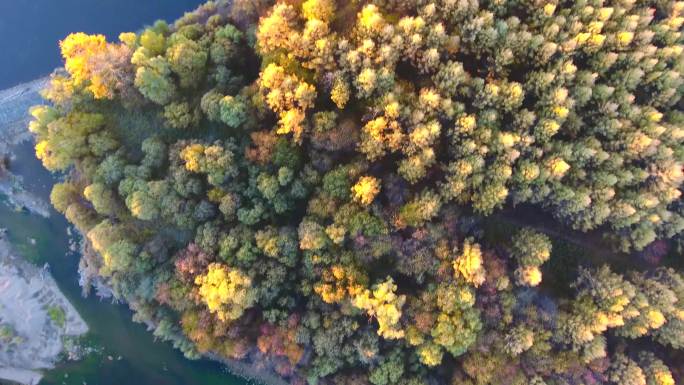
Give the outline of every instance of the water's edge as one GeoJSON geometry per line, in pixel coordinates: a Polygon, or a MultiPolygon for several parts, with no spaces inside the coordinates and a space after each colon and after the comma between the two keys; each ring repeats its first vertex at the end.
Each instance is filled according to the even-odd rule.
{"type": "MultiPolygon", "coordinates": [[[[3,312],[0,316],[3,327],[8,328],[20,341],[14,347],[11,341],[0,346],[0,378],[21,384],[38,384],[42,377],[42,370],[53,369],[65,350],[63,338],[82,336],[88,332],[88,325],[59,288],[56,282],[47,269],[42,269],[26,261],[26,256],[14,248],[7,237],[5,229],[0,229],[0,294],[0,301],[3,312]],[[51,319],[50,310],[60,312],[64,315],[63,326],[51,319]]],[[[0,193],[6,200],[1,203],[17,210],[25,210],[34,215],[50,218],[50,206],[45,200],[25,189],[24,178],[11,172],[20,143],[32,140],[27,128],[29,119],[28,108],[41,102],[40,90],[47,84],[48,78],[44,77],[0,92],[0,160],[2,164],[0,175],[0,193]]]]}
{"type": "Polygon", "coordinates": [[[31,106],[43,103],[40,92],[49,81],[49,77],[46,76],[27,83],[20,84],[11,88],[0,91],[0,195],[5,195],[10,204],[19,209],[25,209],[32,213],[46,218],[50,216],[50,208],[47,202],[28,192],[24,187],[22,177],[11,173],[6,167],[7,162],[11,168],[11,164],[16,158],[15,152],[17,146],[23,142],[32,140],[31,135],[27,128],[30,118],[28,110],[31,106]]]}
{"type": "MultiPolygon", "coordinates": [[[[11,163],[16,146],[24,142],[34,140],[27,128],[30,118],[28,111],[31,106],[45,103],[41,96],[40,92],[49,81],[49,77],[43,77],[33,81],[21,84],[5,90],[0,90],[0,157],[9,155],[11,163]]],[[[50,214],[49,205],[42,199],[26,191],[21,185],[22,176],[12,175],[8,170],[5,177],[0,176],[0,195],[6,195],[9,201],[17,208],[23,208],[33,214],[47,218],[50,214]]],[[[224,364],[232,374],[268,385],[287,385],[285,381],[270,370],[254,362],[226,359],[213,354],[207,354],[204,356],[210,360],[224,364]]],[[[152,329],[152,324],[147,326],[152,329]]]]}
{"type": "Polygon", "coordinates": [[[0,378],[24,384],[38,384],[42,377],[42,370],[54,368],[62,353],[69,350],[64,346],[64,339],[78,337],[86,334],[89,329],[87,324],[61,291],[56,282],[46,269],[42,269],[28,262],[12,246],[3,231],[0,235],[0,306],[4,313],[0,315],[3,326],[9,327],[21,340],[16,347],[11,347],[12,343],[0,345],[0,378]],[[50,309],[59,310],[64,317],[60,325],[55,320],[51,320],[50,309]]]}

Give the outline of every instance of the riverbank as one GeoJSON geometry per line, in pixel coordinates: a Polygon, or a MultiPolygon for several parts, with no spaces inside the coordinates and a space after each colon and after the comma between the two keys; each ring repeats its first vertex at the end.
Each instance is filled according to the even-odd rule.
{"type": "MultiPolygon", "coordinates": [[[[256,347],[253,347],[251,351],[244,360],[229,359],[210,352],[202,355],[207,359],[217,362],[225,366],[231,374],[242,378],[246,380],[250,383],[254,383],[266,385],[288,385],[289,383],[274,372],[273,368],[274,366],[267,357],[263,357],[256,347]]],[[[95,295],[101,300],[108,299],[116,303],[111,287],[101,277],[97,275],[97,270],[88,268],[89,263],[102,257],[94,250],[85,236],[76,229],[76,233],[82,240],[80,250],[80,254],[83,258],[79,264],[79,283],[82,287],[84,296],[91,295],[95,295]]],[[[143,320],[148,332],[153,333],[157,326],[153,320],[143,320]]],[[[131,307],[128,303],[124,305],[131,307]]]]}
{"type": "MultiPolygon", "coordinates": [[[[52,369],[65,353],[70,356],[73,352],[65,352],[65,341],[88,333],[87,325],[60,290],[48,270],[33,265],[20,256],[11,244],[4,229],[0,236],[0,378],[22,384],[37,384],[42,377],[42,370],[52,369]]],[[[25,209],[32,214],[46,218],[50,217],[50,207],[46,201],[25,188],[23,176],[15,174],[13,167],[17,158],[16,153],[24,144],[32,139],[27,127],[30,118],[27,108],[41,102],[40,91],[47,83],[47,77],[0,91],[0,157],[2,161],[0,172],[0,193],[3,197],[2,202],[13,209],[25,209]]],[[[10,225],[0,220],[0,226],[10,225]]]]}
{"type": "Polygon", "coordinates": [[[253,363],[242,361],[225,359],[213,354],[207,354],[207,358],[218,361],[225,365],[232,374],[239,376],[251,382],[255,381],[265,385],[288,385],[288,382],[280,377],[271,370],[253,363]]]}
{"type": "Polygon", "coordinates": [[[65,340],[80,337],[88,332],[88,326],[62,293],[46,268],[42,269],[27,262],[15,252],[3,232],[0,236],[0,343],[0,378],[24,384],[37,384],[42,376],[41,370],[53,368],[65,352],[65,340]]]}
{"type": "MultiPolygon", "coordinates": [[[[246,381],[229,374],[223,365],[209,360],[188,361],[169,344],[159,341],[140,324],[132,322],[131,313],[126,307],[101,301],[94,296],[82,298],[77,275],[77,252],[70,252],[66,220],[51,209],[49,219],[35,214],[26,209],[16,210],[17,205],[2,197],[0,203],[0,227],[8,228],[12,246],[24,257],[41,265],[47,261],[51,266],[50,273],[58,283],[62,291],[89,325],[90,331],[80,342],[97,350],[78,361],[60,361],[55,369],[45,371],[40,385],[119,385],[123,383],[130,385],[247,385],[246,381]]],[[[0,38],[8,58],[0,63],[0,90],[11,86],[13,92],[0,91],[3,100],[12,95],[22,94],[26,108],[13,109],[27,118],[27,108],[31,105],[44,103],[35,92],[31,98],[25,97],[28,89],[41,88],[35,84],[13,87],[16,83],[34,79],[51,72],[53,68],[62,65],[58,42],[71,32],[80,31],[103,34],[113,42],[121,32],[137,30],[160,19],[172,21],[201,4],[205,0],[127,0],[96,2],[85,0],[35,0],[29,1],[3,2],[3,22],[0,29],[4,32],[0,38]],[[31,15],[28,21],[25,15],[31,15]]],[[[31,141],[24,140],[21,145],[14,147],[9,164],[14,175],[22,177],[22,184],[25,190],[47,202],[50,188],[54,180],[35,158],[31,141]]],[[[11,135],[0,123],[0,142],[21,133],[23,139],[30,139],[25,122],[12,125],[15,130],[11,135]]],[[[12,114],[2,113],[0,121],[15,120],[7,118],[12,114]]]]}
{"type": "Polygon", "coordinates": [[[0,154],[9,152],[12,147],[24,141],[31,139],[31,135],[26,128],[30,118],[28,111],[29,107],[44,103],[39,92],[48,84],[49,78],[46,76],[27,83],[20,84],[11,88],[0,91],[0,154]]]}
{"type": "Polygon", "coordinates": [[[33,214],[48,218],[50,215],[50,209],[48,203],[29,192],[24,188],[22,178],[7,171],[4,175],[0,175],[0,194],[7,198],[5,204],[6,204],[13,208],[20,210],[25,209],[33,214]]]}
{"type": "Polygon", "coordinates": [[[44,77],[39,79],[13,87],[9,89],[0,91],[0,194],[7,198],[6,203],[14,208],[26,210],[46,218],[50,216],[50,209],[48,203],[29,192],[24,187],[23,177],[12,173],[12,164],[16,159],[15,151],[16,147],[27,141],[32,140],[31,135],[27,128],[30,118],[28,110],[31,106],[43,103],[39,91],[45,87],[50,78],[44,77]]]}
{"type": "MultiPolygon", "coordinates": [[[[5,203],[16,209],[25,209],[32,213],[46,218],[50,216],[49,204],[23,187],[23,176],[12,173],[12,165],[17,147],[23,143],[33,139],[27,129],[30,117],[27,111],[31,106],[44,103],[40,96],[40,91],[49,81],[48,76],[0,92],[0,159],[4,155],[9,160],[7,169],[0,173],[0,194],[7,198],[5,203]]],[[[208,353],[207,358],[225,365],[231,373],[250,381],[270,385],[287,385],[287,382],[277,375],[266,361],[257,362],[258,358],[247,361],[230,360],[208,353]]],[[[54,366],[54,360],[62,349],[61,345],[52,338],[46,342],[45,352],[56,353],[52,360],[46,360],[35,368],[18,365],[11,367],[5,365],[0,356],[0,378],[24,384],[37,384],[42,375],[37,369],[50,368],[54,366]]],[[[55,291],[66,303],[72,317],[79,317],[74,322],[82,321],[85,328],[82,334],[87,331],[87,327],[59,290],[54,286],[55,291]]],[[[80,281],[82,285],[91,281],[82,275],[80,281]]],[[[54,283],[48,273],[41,270],[41,274],[54,283]]],[[[0,295],[2,295],[2,274],[0,269],[0,295]]],[[[33,310],[37,309],[33,302],[27,305],[33,310]]],[[[2,241],[8,250],[10,246],[6,240],[2,241]]],[[[40,338],[39,333],[34,333],[35,338],[40,338]]],[[[100,290],[104,289],[105,285],[100,284],[100,290]]],[[[147,325],[152,331],[154,326],[147,325]]],[[[26,288],[18,290],[24,292],[26,288]]],[[[15,262],[20,263],[15,257],[15,262]]],[[[0,310],[5,311],[0,305],[0,310]]]]}

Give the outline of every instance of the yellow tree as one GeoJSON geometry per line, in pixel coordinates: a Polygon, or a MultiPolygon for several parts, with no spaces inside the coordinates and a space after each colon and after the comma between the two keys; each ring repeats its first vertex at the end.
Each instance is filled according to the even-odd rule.
{"type": "Polygon", "coordinates": [[[81,85],[89,82],[87,89],[92,92],[96,98],[103,98],[111,96],[111,91],[100,76],[95,76],[92,62],[92,58],[96,56],[106,54],[108,47],[105,37],[102,35],[90,35],[80,32],[68,35],[60,44],[61,53],[65,61],[65,68],[72,78],[76,85],[81,85]]]}
{"type": "Polygon", "coordinates": [[[287,134],[292,133],[296,141],[300,142],[304,129],[305,111],[313,106],[317,94],[315,86],[299,79],[297,76],[286,73],[285,69],[277,64],[271,63],[260,73],[259,82],[260,87],[266,96],[265,100],[269,107],[275,112],[279,114],[280,119],[277,134],[287,134]]]}
{"type": "Polygon", "coordinates": [[[366,311],[368,315],[377,319],[379,326],[377,334],[387,339],[398,339],[404,337],[404,333],[399,323],[402,313],[402,308],[406,299],[406,295],[396,295],[397,287],[392,278],[388,277],[384,282],[374,285],[372,291],[366,290],[355,296],[352,302],[355,307],[366,311]]]}
{"type": "Polygon", "coordinates": [[[479,244],[466,240],[463,245],[463,251],[456,259],[453,264],[456,278],[461,277],[468,283],[478,288],[485,280],[485,270],[483,266],[483,262],[481,250],[479,244]]]}
{"type": "Polygon", "coordinates": [[[251,286],[251,279],[239,270],[229,268],[228,266],[218,263],[213,263],[208,266],[207,274],[196,277],[195,283],[199,288],[199,295],[210,311],[215,314],[222,321],[231,321],[237,319],[242,316],[244,310],[254,305],[256,301],[256,295],[251,286]]]}
{"type": "Polygon", "coordinates": [[[374,199],[380,191],[380,181],[376,178],[369,176],[362,176],[358,181],[352,188],[353,199],[361,204],[366,206],[371,204],[374,199]]]}

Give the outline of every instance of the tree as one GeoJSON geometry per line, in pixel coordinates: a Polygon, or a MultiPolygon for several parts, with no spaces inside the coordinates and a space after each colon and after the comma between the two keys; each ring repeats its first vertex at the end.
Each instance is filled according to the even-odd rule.
{"type": "Polygon", "coordinates": [[[132,215],[138,219],[151,221],[157,219],[160,214],[158,203],[147,188],[142,190],[135,191],[126,198],[126,203],[132,215]]]}
{"type": "Polygon", "coordinates": [[[271,63],[260,73],[259,80],[260,87],[264,93],[268,105],[274,112],[278,113],[280,118],[279,123],[278,134],[284,134],[293,133],[295,140],[299,142],[304,131],[303,123],[306,110],[312,107],[317,94],[314,86],[302,80],[296,76],[286,73],[284,68],[273,63],[271,63]]]}
{"type": "Polygon", "coordinates": [[[152,57],[158,56],[164,54],[166,50],[166,40],[165,36],[161,33],[152,29],[146,29],[140,36],[139,40],[142,47],[146,49],[149,56],[152,57]]]}
{"type": "Polygon", "coordinates": [[[133,243],[125,239],[121,239],[108,246],[105,250],[100,250],[103,260],[103,267],[99,272],[104,276],[108,276],[118,272],[126,272],[133,263],[133,260],[136,254],[137,246],[133,243]]]}
{"type": "Polygon", "coordinates": [[[397,287],[392,278],[388,277],[385,281],[377,284],[373,286],[372,291],[366,290],[358,294],[354,297],[352,302],[355,307],[366,311],[368,315],[377,319],[379,324],[378,335],[388,339],[394,339],[403,338],[405,332],[400,328],[399,321],[402,314],[401,310],[407,298],[403,295],[395,295],[397,287]]]}
{"type": "Polygon", "coordinates": [[[395,227],[402,228],[408,226],[412,226],[416,227],[422,225],[426,222],[435,217],[441,208],[442,202],[440,196],[432,191],[426,190],[412,200],[401,207],[395,221],[395,227]]]}
{"type": "Polygon", "coordinates": [[[676,295],[677,299],[675,306],[669,308],[670,312],[666,312],[668,321],[662,327],[655,332],[657,340],[663,344],[667,344],[678,350],[684,345],[684,320],[682,316],[682,308],[684,305],[684,279],[681,274],[670,268],[660,268],[655,273],[655,279],[662,284],[663,284],[676,295]]]}
{"type": "Polygon", "coordinates": [[[96,214],[93,210],[86,206],[81,202],[77,201],[69,204],[64,213],[65,216],[70,223],[74,224],[79,231],[86,232],[96,225],[99,222],[96,214]]]}
{"type": "Polygon", "coordinates": [[[300,223],[298,230],[299,236],[299,247],[303,250],[321,250],[327,243],[327,237],[323,227],[315,221],[305,220],[300,223]]]}
{"type": "Polygon", "coordinates": [[[369,381],[374,385],[383,385],[396,384],[405,372],[402,354],[397,350],[395,350],[387,357],[375,368],[370,372],[369,381]]]}
{"type": "Polygon", "coordinates": [[[472,285],[478,287],[485,281],[485,271],[483,265],[481,249],[479,244],[466,240],[463,244],[463,250],[453,263],[456,278],[461,278],[467,283],[472,285]]]}
{"type": "Polygon", "coordinates": [[[220,120],[229,127],[234,128],[240,127],[247,119],[247,104],[241,96],[235,97],[228,95],[220,99],[219,104],[220,113],[219,111],[220,120]]]}
{"type": "Polygon", "coordinates": [[[335,81],[331,93],[331,99],[339,109],[344,109],[350,98],[351,92],[348,83],[344,80],[339,77],[335,81]]]}
{"type": "Polygon", "coordinates": [[[614,358],[609,371],[609,378],[612,383],[623,385],[646,385],[646,379],[642,370],[635,361],[626,356],[621,354],[614,358]]]}
{"type": "Polygon", "coordinates": [[[510,331],[510,332],[506,334],[505,340],[504,351],[511,356],[517,356],[531,348],[534,342],[534,333],[530,330],[523,326],[517,326],[510,331]]]}
{"type": "Polygon", "coordinates": [[[178,129],[186,129],[198,123],[195,112],[191,110],[191,107],[185,102],[172,102],[165,106],[163,115],[168,125],[173,128],[178,129]]]}
{"type": "Polygon", "coordinates": [[[243,33],[234,26],[230,24],[227,24],[214,33],[214,40],[210,47],[210,57],[213,62],[217,64],[228,64],[236,60],[240,60],[239,54],[241,50],[241,45],[243,38],[243,33]]]}
{"type": "Polygon", "coordinates": [[[532,287],[537,286],[541,283],[542,279],[542,274],[540,270],[537,266],[529,265],[527,266],[522,266],[517,268],[514,273],[516,280],[517,284],[523,286],[528,286],[532,287]]]}
{"type": "Polygon", "coordinates": [[[233,146],[230,142],[222,143],[218,141],[210,145],[206,145],[198,143],[189,144],[183,147],[180,153],[180,157],[184,163],[187,170],[193,172],[206,174],[208,182],[213,185],[219,186],[226,182],[228,178],[233,177],[237,174],[237,168],[234,157],[233,146]]]}
{"type": "Polygon", "coordinates": [[[114,193],[103,184],[95,183],[84,187],[83,196],[90,201],[97,212],[102,215],[110,215],[114,214],[117,205],[114,193]]]}
{"type": "Polygon", "coordinates": [[[87,88],[97,98],[112,97],[112,91],[101,74],[97,74],[97,69],[93,62],[94,56],[106,54],[108,47],[104,35],[88,35],[84,33],[72,33],[65,38],[60,44],[61,54],[65,61],[65,68],[69,73],[76,84],[80,85],[85,83],[89,83],[87,88]]]}
{"type": "Polygon", "coordinates": [[[168,149],[166,145],[161,138],[154,136],[143,140],[141,146],[144,156],[141,165],[155,169],[162,167],[165,162],[167,157],[168,149]]]}
{"type": "Polygon", "coordinates": [[[123,229],[108,220],[102,221],[87,232],[87,237],[95,250],[101,255],[102,261],[102,266],[99,273],[105,276],[110,276],[117,273],[122,273],[128,270],[132,265],[138,250],[138,246],[124,236],[123,229]]]}
{"type": "Polygon", "coordinates": [[[329,21],[334,15],[335,9],[335,5],[334,1],[330,0],[306,0],[302,5],[302,14],[305,18],[309,20],[316,19],[323,21],[329,21]]]}
{"type": "Polygon", "coordinates": [[[162,105],[168,104],[174,97],[176,93],[176,87],[171,77],[171,66],[163,57],[153,57],[143,65],[137,68],[135,78],[135,85],[142,94],[148,99],[155,103],[162,105]]]}
{"type": "Polygon", "coordinates": [[[576,346],[581,346],[592,341],[598,335],[610,327],[616,327],[624,324],[627,319],[636,316],[630,306],[636,295],[636,290],[634,286],[620,275],[611,272],[607,265],[595,270],[580,268],[579,275],[574,285],[578,290],[577,298],[572,302],[571,314],[563,314],[559,323],[559,328],[556,337],[576,346]]]}
{"type": "Polygon", "coordinates": [[[283,3],[279,3],[273,7],[269,15],[261,20],[257,32],[258,49],[265,53],[274,51],[286,42],[292,35],[296,14],[294,7],[283,3]]]}
{"type": "Polygon", "coordinates": [[[39,137],[45,137],[49,134],[48,129],[48,124],[54,121],[60,117],[59,111],[51,107],[42,105],[38,105],[31,108],[29,112],[33,120],[30,121],[28,128],[30,132],[39,137]]]}
{"type": "Polygon", "coordinates": [[[552,246],[549,238],[545,235],[537,232],[530,228],[524,228],[518,232],[513,240],[511,250],[511,254],[518,262],[521,266],[540,266],[550,258],[552,246]]]}
{"type": "Polygon", "coordinates": [[[371,204],[376,195],[380,192],[380,181],[373,177],[365,176],[360,178],[354,186],[352,186],[352,193],[353,199],[363,205],[367,205],[371,204]]]}
{"type": "Polygon", "coordinates": [[[213,89],[203,95],[200,103],[201,109],[206,115],[209,120],[215,122],[217,122],[222,118],[220,113],[221,109],[220,104],[224,96],[221,93],[214,89],[213,89]]]}
{"type": "Polygon", "coordinates": [[[67,182],[62,183],[56,183],[52,188],[50,195],[50,201],[57,211],[64,213],[70,204],[74,203],[80,198],[78,188],[74,184],[67,182]]]}
{"type": "Polygon", "coordinates": [[[428,342],[419,346],[417,351],[419,356],[420,362],[430,367],[433,367],[441,364],[443,357],[443,350],[440,346],[435,344],[431,342],[428,342]]]}
{"type": "Polygon", "coordinates": [[[241,317],[245,310],[253,306],[256,301],[255,294],[251,286],[252,284],[251,279],[239,270],[217,263],[211,263],[207,269],[207,273],[196,277],[195,284],[198,286],[199,294],[203,301],[211,312],[215,314],[222,321],[226,322],[235,320],[241,317]]]}
{"type": "Polygon", "coordinates": [[[169,66],[173,72],[179,76],[180,80],[180,87],[185,88],[195,88],[204,76],[208,55],[206,49],[193,40],[179,38],[175,43],[168,47],[166,54],[169,66]]]}
{"type": "Polygon", "coordinates": [[[668,367],[652,353],[648,352],[641,352],[639,355],[639,364],[643,371],[645,376],[647,385],[674,385],[675,383],[673,376],[668,367]]]}
{"type": "Polygon", "coordinates": [[[635,316],[628,319],[619,331],[620,334],[635,338],[645,335],[653,330],[661,328],[667,321],[666,315],[673,311],[678,301],[676,294],[666,285],[656,280],[647,278],[643,276],[634,275],[631,280],[635,287],[637,293],[633,302],[635,316]]]}
{"type": "Polygon", "coordinates": [[[35,147],[37,158],[41,160],[46,168],[52,171],[65,170],[71,166],[77,159],[91,155],[87,142],[90,135],[100,130],[104,123],[104,116],[100,114],[80,112],[72,112],[50,123],[51,129],[48,130],[47,136],[39,137],[35,147]]]}

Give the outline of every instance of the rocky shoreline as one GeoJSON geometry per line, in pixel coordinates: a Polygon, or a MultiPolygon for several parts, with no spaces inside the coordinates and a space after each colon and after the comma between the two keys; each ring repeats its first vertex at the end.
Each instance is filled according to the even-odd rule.
{"type": "MultiPolygon", "coordinates": [[[[0,235],[0,297],[10,298],[15,298],[31,291],[40,298],[44,298],[43,292],[65,310],[67,322],[61,334],[53,328],[45,331],[32,333],[33,338],[27,341],[34,345],[42,340],[46,344],[42,349],[46,356],[36,360],[32,363],[25,359],[16,360],[26,355],[13,355],[13,360],[3,356],[3,344],[0,344],[0,378],[22,384],[37,384],[42,377],[40,370],[53,367],[63,347],[60,336],[77,336],[87,333],[88,327],[59,290],[47,271],[35,267],[15,256],[10,252],[11,246],[7,240],[0,235]],[[4,286],[13,287],[22,282],[30,282],[28,286],[20,289],[14,288],[10,296],[2,290],[4,286]],[[14,275],[3,275],[4,271],[12,271],[14,275]]],[[[49,204],[24,189],[22,177],[11,173],[11,166],[16,146],[32,139],[27,127],[30,117],[27,111],[33,105],[41,104],[40,91],[50,79],[45,77],[0,92],[0,159],[6,167],[0,167],[0,195],[7,199],[5,203],[18,209],[25,209],[33,214],[48,218],[50,214],[49,204]]],[[[253,360],[229,360],[213,354],[206,354],[206,358],[223,363],[232,374],[267,385],[288,385],[286,381],[273,372],[267,363],[260,363],[253,360]]],[[[99,296],[106,297],[110,290],[104,282],[89,277],[85,271],[80,271],[85,295],[90,284],[95,287],[99,296]]],[[[14,303],[28,305],[39,317],[32,327],[37,328],[39,324],[48,328],[50,321],[35,303],[23,301],[14,301],[14,303]]],[[[25,307],[5,308],[0,298],[0,327],[4,313],[25,314],[25,307]]],[[[37,354],[35,349],[19,349],[37,354]]],[[[149,329],[154,331],[154,326],[148,322],[149,329]]],[[[43,305],[44,310],[49,308],[43,305]]]]}
{"type": "Polygon", "coordinates": [[[27,110],[32,106],[42,103],[40,92],[49,80],[48,76],[1,91],[0,92],[0,195],[6,196],[7,204],[18,209],[25,209],[34,214],[44,217],[50,217],[50,208],[48,204],[24,189],[22,177],[12,173],[10,168],[15,157],[14,153],[16,146],[24,142],[32,140],[31,135],[27,128],[30,117],[27,110]]]}
{"type": "Polygon", "coordinates": [[[37,384],[42,376],[41,370],[53,368],[60,359],[65,349],[64,341],[69,338],[76,338],[88,332],[88,326],[62,293],[46,268],[40,268],[31,264],[18,256],[4,234],[0,235],[0,343],[0,378],[24,384],[37,384]]]}
{"type": "Polygon", "coordinates": [[[5,90],[0,90],[0,154],[10,152],[11,147],[26,140],[31,140],[31,135],[26,128],[30,118],[28,110],[31,106],[44,103],[39,93],[46,85],[49,81],[49,77],[46,76],[33,81],[21,84],[5,90]]]}
{"type": "MultiPolygon", "coordinates": [[[[24,189],[22,177],[11,173],[11,163],[14,158],[13,152],[17,145],[32,139],[27,127],[30,117],[27,112],[32,105],[41,104],[40,91],[50,78],[45,77],[0,92],[0,159],[6,159],[8,168],[0,168],[0,194],[6,198],[8,204],[16,208],[25,209],[34,214],[48,218],[50,214],[49,204],[24,189]]],[[[87,325],[63,296],[47,271],[35,267],[10,254],[11,246],[5,238],[0,238],[0,296],[7,296],[3,291],[3,285],[15,284],[23,280],[37,285],[36,276],[45,286],[35,286],[35,290],[49,290],[66,311],[68,322],[62,335],[77,336],[87,332],[87,325]],[[17,272],[25,272],[28,276],[6,277],[2,275],[3,266],[10,270],[14,266],[17,272]]],[[[58,335],[53,331],[49,333],[32,333],[38,339],[51,334],[52,338],[45,340],[47,345],[43,351],[55,353],[48,359],[36,360],[35,365],[25,362],[11,362],[7,358],[3,359],[2,347],[0,347],[0,378],[23,384],[37,384],[42,376],[38,370],[52,367],[62,348],[61,342],[53,338],[58,335]]],[[[268,385],[287,385],[285,381],[267,368],[252,362],[223,359],[215,355],[208,354],[206,358],[223,363],[233,374],[268,385]]],[[[82,275],[81,284],[85,290],[88,284],[96,284],[98,294],[106,297],[107,287],[103,282],[87,279],[82,275]]],[[[20,314],[24,312],[20,309],[4,309],[0,299],[0,323],[5,312],[20,314]]],[[[153,330],[154,326],[147,324],[153,330]]]]}
{"type": "MultiPolygon", "coordinates": [[[[47,269],[38,267],[26,261],[16,253],[6,236],[7,229],[0,230],[0,379],[22,384],[37,384],[42,377],[42,370],[53,368],[64,354],[72,355],[65,341],[76,338],[88,332],[88,326],[62,293],[47,269]]],[[[12,164],[15,160],[19,144],[33,140],[27,128],[30,117],[27,110],[33,105],[41,103],[40,91],[48,81],[47,77],[0,91],[0,193],[1,203],[16,209],[24,209],[35,215],[50,217],[49,203],[25,189],[23,177],[12,173],[12,164]]],[[[11,225],[0,221],[0,227],[11,225]]]]}
{"type": "MultiPolygon", "coordinates": [[[[252,354],[248,354],[246,359],[241,360],[225,358],[210,352],[202,355],[204,358],[221,363],[226,367],[231,374],[241,377],[247,380],[251,383],[256,383],[266,385],[289,385],[288,381],[277,375],[273,369],[271,364],[267,359],[260,361],[259,352],[254,348],[252,354]]],[[[80,284],[83,290],[83,296],[95,295],[102,300],[110,300],[114,303],[118,303],[114,296],[111,288],[97,273],[96,269],[90,268],[87,261],[88,260],[92,261],[101,257],[96,253],[82,233],[76,231],[76,233],[81,240],[79,250],[82,257],[79,267],[80,284]]],[[[150,319],[143,322],[151,334],[156,328],[156,323],[150,319]]]]}
{"type": "MultiPolygon", "coordinates": [[[[15,342],[22,342],[21,346],[9,343],[0,343],[0,379],[28,385],[37,385],[42,377],[40,370],[53,368],[64,348],[62,337],[74,337],[84,334],[88,331],[87,325],[59,290],[48,271],[34,266],[16,256],[4,234],[0,234],[0,340],[2,340],[2,325],[7,324],[7,334],[15,334],[11,338],[18,337],[15,342]],[[49,317],[48,309],[62,308],[66,317],[64,327],[60,330],[49,317]],[[19,319],[27,317],[32,321],[20,326],[19,319]]],[[[48,218],[50,214],[49,203],[30,193],[23,186],[23,178],[10,172],[16,146],[32,139],[27,127],[30,117],[27,111],[32,105],[41,104],[40,91],[50,78],[45,77],[0,92],[0,159],[2,163],[0,170],[0,195],[10,207],[27,210],[33,214],[48,218]]],[[[206,358],[223,363],[231,373],[267,385],[287,385],[285,381],[263,365],[246,361],[228,360],[209,354],[206,358]]],[[[97,280],[98,294],[106,297],[107,285],[97,280]]],[[[83,288],[94,282],[84,278],[81,270],[83,288]]],[[[152,331],[154,325],[148,324],[152,331]]]]}
{"type": "Polygon", "coordinates": [[[50,208],[48,203],[37,197],[24,189],[21,177],[8,172],[5,176],[0,175],[0,195],[5,197],[9,206],[20,210],[24,209],[27,210],[33,214],[48,218],[50,215],[50,208]]]}

